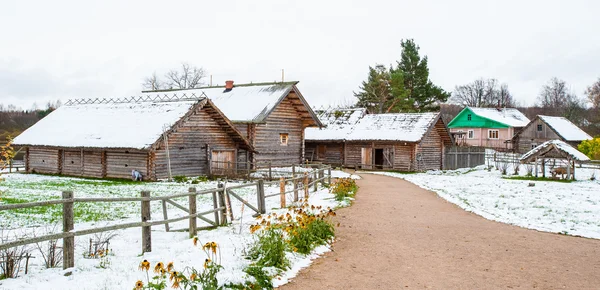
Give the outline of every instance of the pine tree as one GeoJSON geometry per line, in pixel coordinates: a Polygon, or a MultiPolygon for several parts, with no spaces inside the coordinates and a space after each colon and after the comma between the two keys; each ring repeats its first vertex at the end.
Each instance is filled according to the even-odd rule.
{"type": "Polygon", "coordinates": [[[380,113],[384,112],[384,108],[390,97],[391,92],[390,87],[390,75],[388,69],[382,65],[377,65],[374,67],[369,67],[369,75],[367,80],[362,82],[359,93],[355,92],[354,94],[358,99],[357,106],[366,108],[372,112],[380,113]]]}

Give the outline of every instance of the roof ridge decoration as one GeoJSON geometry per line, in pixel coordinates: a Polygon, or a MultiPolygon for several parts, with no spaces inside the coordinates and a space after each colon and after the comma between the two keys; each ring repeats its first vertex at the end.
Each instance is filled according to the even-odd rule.
{"type": "Polygon", "coordinates": [[[99,98],[77,99],[69,99],[64,105],[66,106],[94,104],[111,104],[130,103],[153,102],[166,102],[189,101],[193,101],[205,98],[207,98],[203,91],[201,95],[194,92],[181,92],[180,94],[174,93],[170,94],[163,92],[154,96],[150,95],[144,96],[134,96],[122,98],[99,98]]]}

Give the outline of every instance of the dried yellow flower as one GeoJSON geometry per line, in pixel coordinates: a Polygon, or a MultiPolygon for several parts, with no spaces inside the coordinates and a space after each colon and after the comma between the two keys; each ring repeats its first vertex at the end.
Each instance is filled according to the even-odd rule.
{"type": "Polygon", "coordinates": [[[140,270],[144,271],[148,271],[150,268],[150,262],[146,261],[148,260],[144,260],[140,263],[139,268],[140,270]]]}

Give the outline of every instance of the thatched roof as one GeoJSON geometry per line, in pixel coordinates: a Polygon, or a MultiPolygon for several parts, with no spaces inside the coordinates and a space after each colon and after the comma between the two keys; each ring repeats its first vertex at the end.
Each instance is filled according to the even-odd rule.
{"type": "Polygon", "coordinates": [[[557,152],[559,156],[573,160],[582,162],[583,161],[588,161],[590,160],[587,156],[576,149],[570,145],[560,140],[552,140],[545,142],[526,153],[520,158],[520,163],[527,163],[531,162],[537,158],[542,158],[549,154],[554,154],[555,156],[557,152]]]}

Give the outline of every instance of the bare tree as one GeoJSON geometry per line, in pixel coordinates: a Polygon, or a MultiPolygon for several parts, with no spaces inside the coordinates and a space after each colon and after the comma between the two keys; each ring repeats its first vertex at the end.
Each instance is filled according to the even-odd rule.
{"type": "Polygon", "coordinates": [[[145,90],[157,90],[164,89],[164,87],[163,83],[157,75],[155,71],[151,76],[145,78],[143,81],[142,85],[145,90]]]}
{"type": "Polygon", "coordinates": [[[595,83],[588,87],[585,93],[586,94],[589,101],[590,102],[591,102],[593,107],[596,108],[600,108],[600,78],[598,78],[598,79],[595,83]]]}
{"type": "Polygon", "coordinates": [[[182,63],[180,70],[173,69],[166,74],[167,82],[168,86],[171,88],[185,89],[194,88],[198,87],[204,84],[202,80],[206,77],[206,71],[201,67],[191,66],[187,63],[182,63]]]}
{"type": "Polygon", "coordinates": [[[584,101],[576,96],[568,87],[565,81],[554,77],[547,84],[543,86],[539,96],[538,97],[538,106],[549,110],[554,114],[562,115],[564,117],[574,122],[579,123],[583,117],[583,113],[585,112],[585,105],[584,101]]]}
{"type": "Polygon", "coordinates": [[[498,79],[484,79],[482,78],[465,85],[456,86],[451,98],[452,103],[474,107],[493,107],[497,106],[506,107],[510,107],[514,106],[514,100],[508,89],[508,85],[506,84],[499,85],[498,79]]]}

